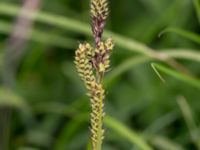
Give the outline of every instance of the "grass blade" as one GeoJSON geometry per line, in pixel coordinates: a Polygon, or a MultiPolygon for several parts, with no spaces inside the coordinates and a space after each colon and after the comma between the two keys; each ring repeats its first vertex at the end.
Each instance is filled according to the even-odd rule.
{"type": "Polygon", "coordinates": [[[156,69],[161,71],[162,72],[166,73],[166,74],[171,76],[190,85],[195,87],[199,89],[200,89],[200,80],[197,79],[193,77],[183,74],[168,68],[162,65],[153,63],[152,64],[156,69]]]}
{"type": "Polygon", "coordinates": [[[117,133],[131,142],[135,145],[142,150],[153,150],[153,148],[147,144],[145,140],[144,140],[136,133],[132,130],[128,128],[124,125],[116,120],[112,118],[107,116],[104,121],[105,121],[105,123],[109,128],[113,130],[117,133]]]}
{"type": "Polygon", "coordinates": [[[170,32],[175,33],[186,38],[199,44],[200,44],[200,36],[194,33],[188,31],[182,30],[184,29],[172,28],[168,28],[166,29],[159,34],[159,36],[160,36],[166,33],[170,32]]]}
{"type": "Polygon", "coordinates": [[[165,79],[164,79],[156,68],[157,67],[153,64],[151,64],[151,66],[157,75],[164,84],[166,82],[165,79]]]}
{"type": "Polygon", "coordinates": [[[184,150],[181,146],[164,137],[162,136],[154,136],[151,141],[151,143],[155,145],[158,149],[167,150],[184,150]]]}
{"type": "Polygon", "coordinates": [[[196,50],[192,50],[180,49],[172,49],[168,50],[170,49],[161,50],[165,53],[163,54],[166,54],[171,57],[177,58],[190,60],[198,62],[200,62],[200,52],[196,50]]]}
{"type": "Polygon", "coordinates": [[[200,24],[200,4],[199,0],[193,0],[193,1],[195,8],[197,16],[199,22],[200,24]]]}
{"type": "Polygon", "coordinates": [[[177,120],[179,116],[178,115],[177,111],[175,110],[173,111],[172,111],[168,113],[157,119],[147,127],[144,131],[145,136],[146,136],[157,133],[160,131],[164,130],[164,128],[165,128],[171,124],[176,120],[177,120]]]}
{"type": "Polygon", "coordinates": [[[182,113],[185,121],[187,125],[190,132],[191,137],[193,142],[199,150],[200,148],[200,133],[198,128],[193,117],[194,116],[190,107],[185,98],[181,96],[182,97],[178,97],[177,102],[182,113]]]}
{"type": "MultiPolygon", "coordinates": [[[[47,32],[49,33],[46,32],[34,29],[32,29],[30,40],[32,40],[32,41],[41,43],[54,45],[57,46],[64,48],[74,48],[76,43],[77,43],[77,41],[66,37],[62,37],[54,34],[50,32],[51,33],[47,32]]],[[[10,34],[12,31],[12,25],[9,23],[4,21],[0,21],[0,33],[6,34],[10,34]]]]}

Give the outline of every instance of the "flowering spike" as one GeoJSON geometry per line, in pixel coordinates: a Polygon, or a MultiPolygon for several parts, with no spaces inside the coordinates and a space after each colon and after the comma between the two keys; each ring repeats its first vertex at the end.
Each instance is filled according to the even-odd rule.
{"type": "Polygon", "coordinates": [[[107,0],[91,0],[91,7],[90,5],[91,9],[91,14],[92,18],[96,18],[100,19],[101,18],[102,20],[106,20],[106,19],[108,15],[108,11],[109,13],[108,8],[108,4],[107,0]]]}
{"type": "Polygon", "coordinates": [[[95,40],[96,47],[99,43],[100,43],[104,27],[105,27],[106,20],[108,15],[108,4],[107,0],[91,0],[90,6],[91,8],[92,25],[92,29],[95,40]]]}
{"type": "Polygon", "coordinates": [[[91,132],[92,146],[93,150],[101,150],[102,141],[104,137],[103,120],[105,113],[103,109],[104,105],[105,93],[102,83],[102,79],[105,73],[108,69],[110,65],[110,55],[114,46],[112,39],[108,38],[106,41],[102,41],[102,35],[108,13],[108,5],[107,0],[91,0],[91,5],[90,3],[91,8],[92,24],[92,29],[95,42],[95,47],[93,47],[88,43],[80,44],[78,48],[75,53],[75,64],[80,77],[83,81],[87,90],[87,94],[90,98],[91,106],[92,110],[91,115],[91,132]]]}

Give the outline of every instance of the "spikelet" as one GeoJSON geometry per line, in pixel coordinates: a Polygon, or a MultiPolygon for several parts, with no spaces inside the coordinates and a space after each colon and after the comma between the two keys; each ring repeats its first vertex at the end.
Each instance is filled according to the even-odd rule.
{"type": "Polygon", "coordinates": [[[98,72],[102,73],[106,72],[106,71],[109,67],[110,66],[110,62],[109,57],[110,59],[110,54],[114,46],[113,42],[111,38],[109,38],[104,42],[100,42],[98,47],[95,49],[96,63],[97,64],[96,67],[98,71],[98,72]]]}
{"type": "Polygon", "coordinates": [[[94,36],[96,47],[100,43],[103,31],[106,21],[108,14],[108,4],[107,0],[91,0],[90,6],[91,8],[92,25],[93,36],[94,36]]]}
{"type": "Polygon", "coordinates": [[[90,62],[91,59],[94,54],[93,55],[92,46],[91,48],[90,44],[86,43],[84,44],[80,44],[78,49],[76,51],[75,57],[75,61],[76,67],[80,77],[83,81],[87,89],[88,90],[90,91],[92,87],[91,86],[95,81],[95,77],[93,73],[93,67],[91,63],[90,62]]]}
{"type": "Polygon", "coordinates": [[[107,0],[91,0],[90,8],[91,12],[92,19],[93,18],[100,18],[104,20],[106,20],[106,19],[108,15],[108,11],[109,13],[108,8],[108,4],[107,0]]]}

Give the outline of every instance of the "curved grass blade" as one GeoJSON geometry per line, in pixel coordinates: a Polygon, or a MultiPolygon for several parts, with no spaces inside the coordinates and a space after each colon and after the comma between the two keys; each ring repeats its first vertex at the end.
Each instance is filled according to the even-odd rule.
{"type": "Polygon", "coordinates": [[[195,42],[199,44],[200,44],[200,36],[194,33],[188,31],[182,30],[184,29],[174,28],[168,28],[164,30],[158,35],[161,36],[166,33],[170,32],[175,33],[190,40],[195,42]]]}
{"type": "Polygon", "coordinates": [[[161,75],[154,65],[155,64],[151,64],[152,67],[155,72],[162,82],[165,83],[166,81],[165,80],[161,75]]]}
{"type": "MultiPolygon", "coordinates": [[[[77,42],[77,41],[66,37],[62,37],[54,34],[50,32],[46,33],[46,32],[34,29],[32,29],[30,40],[32,40],[32,41],[41,43],[54,45],[57,46],[64,48],[74,48],[77,42]]],[[[10,34],[12,31],[12,25],[9,23],[4,21],[0,21],[0,33],[6,34],[10,34]]]]}
{"type": "Polygon", "coordinates": [[[146,129],[143,134],[145,138],[149,139],[150,143],[151,143],[156,147],[159,149],[168,150],[184,150],[184,148],[179,144],[166,137],[164,137],[156,134],[159,132],[165,130],[166,127],[170,125],[176,120],[178,119],[180,115],[179,114],[177,110],[174,110],[159,118],[155,121],[147,128],[146,129]]]}
{"type": "Polygon", "coordinates": [[[192,112],[192,110],[186,100],[183,96],[181,96],[177,98],[177,102],[183,115],[185,121],[187,125],[190,132],[191,138],[194,144],[196,145],[197,149],[200,149],[200,132],[197,126],[193,116],[195,115],[192,112]]]}
{"type": "Polygon", "coordinates": [[[167,150],[184,150],[184,148],[168,139],[162,136],[154,136],[151,141],[151,143],[155,145],[158,149],[167,150]]]}
{"type": "Polygon", "coordinates": [[[197,16],[199,22],[200,24],[200,1],[198,0],[193,0],[193,1],[195,8],[197,16]]]}
{"type": "Polygon", "coordinates": [[[153,65],[156,69],[162,71],[160,72],[164,72],[164,73],[173,77],[188,84],[197,88],[200,89],[200,80],[195,78],[181,73],[168,68],[162,65],[154,63],[150,64],[153,65]]]}
{"type": "Polygon", "coordinates": [[[128,140],[142,150],[153,150],[153,148],[147,144],[145,140],[144,140],[136,133],[132,130],[128,128],[120,122],[111,117],[108,116],[104,118],[106,119],[104,120],[106,125],[111,129],[120,135],[128,140]]]}
{"type": "Polygon", "coordinates": [[[160,131],[165,130],[163,129],[170,125],[179,118],[179,116],[177,110],[174,110],[164,115],[157,119],[146,128],[143,133],[148,137],[148,135],[154,134],[159,132],[160,131]]]}
{"type": "Polygon", "coordinates": [[[163,53],[166,54],[171,57],[177,58],[190,60],[198,62],[200,62],[200,52],[196,50],[192,50],[180,49],[169,49],[171,50],[166,49],[161,51],[165,52],[163,53]]]}

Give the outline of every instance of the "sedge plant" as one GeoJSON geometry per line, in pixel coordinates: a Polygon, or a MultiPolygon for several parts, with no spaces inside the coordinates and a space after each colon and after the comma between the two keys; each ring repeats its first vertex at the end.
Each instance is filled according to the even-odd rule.
{"type": "Polygon", "coordinates": [[[90,0],[90,10],[92,21],[91,26],[94,39],[94,46],[87,42],[81,43],[75,53],[75,63],[80,77],[83,81],[87,90],[87,95],[89,96],[91,105],[91,132],[92,150],[102,150],[102,142],[104,137],[103,120],[105,114],[104,109],[105,91],[102,83],[104,75],[110,66],[110,55],[114,45],[111,37],[104,41],[103,42],[102,36],[108,14],[108,4],[107,0],[90,0]]]}

